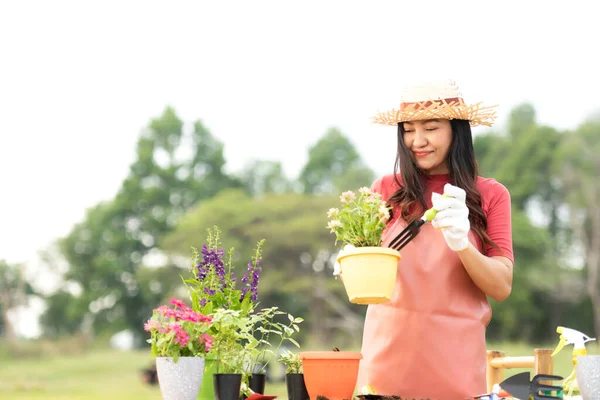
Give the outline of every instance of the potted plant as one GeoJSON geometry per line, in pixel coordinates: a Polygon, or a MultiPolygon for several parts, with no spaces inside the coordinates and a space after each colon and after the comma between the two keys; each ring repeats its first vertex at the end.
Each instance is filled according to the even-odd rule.
{"type": "Polygon", "coordinates": [[[287,314],[287,323],[277,321],[277,319],[286,315],[286,313],[278,309],[278,307],[272,307],[263,309],[250,315],[252,330],[251,338],[246,345],[246,347],[250,354],[251,360],[249,367],[249,389],[254,393],[264,394],[264,390],[266,381],[266,372],[268,364],[273,360],[284,342],[289,341],[297,347],[300,345],[291,337],[297,332],[299,332],[299,325],[304,319],[287,314]]]}
{"type": "Polygon", "coordinates": [[[324,397],[330,400],[343,400],[353,398],[353,394],[357,383],[359,364],[363,354],[356,352],[339,351],[337,348],[332,351],[320,351],[300,352],[299,357],[302,362],[304,377],[306,386],[310,399],[316,399],[324,397]]]}
{"type": "Polygon", "coordinates": [[[285,374],[286,385],[288,397],[289,400],[309,400],[310,398],[308,394],[302,370],[302,361],[297,353],[294,353],[290,351],[286,351],[279,356],[278,361],[283,363],[286,367],[285,374]]]}
{"type": "MultiPolygon", "coordinates": [[[[193,309],[206,315],[212,315],[222,310],[237,311],[236,318],[245,318],[253,312],[257,304],[258,298],[258,286],[262,269],[262,248],[264,240],[259,241],[240,281],[236,280],[236,270],[233,259],[234,249],[230,248],[226,255],[221,240],[221,230],[215,225],[212,229],[207,229],[207,241],[203,244],[200,253],[196,248],[192,248],[192,265],[189,276],[183,281],[190,296],[193,309]]],[[[222,360],[217,360],[217,357],[224,356],[229,353],[212,351],[206,357],[204,381],[211,383],[202,385],[199,399],[204,400],[214,399],[213,375],[217,370],[217,364],[223,364],[222,360]]],[[[214,328],[215,335],[220,334],[214,328]]]]}
{"type": "Polygon", "coordinates": [[[352,191],[343,192],[340,197],[341,208],[331,208],[327,214],[329,221],[327,226],[336,236],[335,244],[342,243],[343,247],[336,258],[340,269],[334,273],[339,274],[345,287],[350,302],[358,304],[376,304],[390,301],[395,283],[398,263],[401,254],[396,250],[381,246],[382,242],[382,233],[390,217],[389,208],[378,193],[372,192],[368,187],[363,187],[358,190],[358,196],[352,191]]]}
{"type": "Polygon", "coordinates": [[[216,370],[212,377],[214,390],[214,398],[221,400],[238,400],[246,371],[246,366],[250,359],[251,354],[244,344],[252,341],[250,317],[239,310],[230,310],[221,308],[214,311],[212,318],[211,333],[214,339],[211,350],[216,355],[216,370]]]}
{"type": "Polygon", "coordinates": [[[156,359],[157,376],[163,399],[168,400],[196,400],[201,385],[206,353],[211,350],[213,339],[208,333],[211,326],[211,318],[194,311],[180,300],[173,298],[170,302],[173,308],[166,305],[161,306],[154,310],[152,316],[143,327],[152,336],[146,341],[151,344],[151,353],[156,359]]]}

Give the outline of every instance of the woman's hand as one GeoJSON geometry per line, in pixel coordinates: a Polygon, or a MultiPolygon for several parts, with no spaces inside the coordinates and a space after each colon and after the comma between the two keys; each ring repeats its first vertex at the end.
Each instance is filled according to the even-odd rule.
{"type": "Polygon", "coordinates": [[[503,301],[510,295],[512,284],[512,262],[504,257],[488,257],[484,255],[474,246],[468,240],[470,225],[468,217],[469,211],[466,205],[466,192],[462,189],[446,183],[444,190],[445,197],[436,193],[431,194],[433,206],[438,212],[432,222],[433,227],[441,230],[448,245],[452,250],[456,251],[465,269],[475,284],[487,295],[498,301],[503,301]]]}
{"type": "MultiPolygon", "coordinates": [[[[355,249],[355,246],[348,244],[346,245],[345,245],[343,249],[338,252],[335,257],[334,270],[333,274],[336,278],[336,280],[339,275],[341,279],[341,270],[339,262],[336,260],[341,256],[345,254],[345,252],[346,252],[350,250],[355,249]]],[[[342,280],[343,282],[343,277],[342,280]]]]}
{"type": "Polygon", "coordinates": [[[435,217],[431,222],[434,227],[441,230],[448,245],[453,251],[461,251],[467,248],[469,244],[468,234],[470,230],[469,214],[469,210],[466,204],[466,192],[462,189],[447,183],[444,187],[444,193],[445,197],[437,193],[432,193],[432,201],[433,207],[438,211],[435,217]]]}

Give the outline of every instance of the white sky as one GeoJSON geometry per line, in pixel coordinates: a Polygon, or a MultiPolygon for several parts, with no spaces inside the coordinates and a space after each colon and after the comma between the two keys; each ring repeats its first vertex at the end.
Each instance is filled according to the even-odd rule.
{"type": "Polygon", "coordinates": [[[539,121],[559,128],[573,128],[599,105],[597,14],[584,1],[557,2],[557,7],[541,1],[281,1],[70,1],[16,1],[0,2],[0,257],[12,262],[34,262],[37,251],[68,232],[83,216],[85,209],[115,194],[134,156],[134,145],[142,128],[171,104],[186,122],[200,118],[224,144],[228,170],[237,171],[252,157],[282,161],[288,176],[295,177],[306,160],[308,148],[331,126],[339,126],[360,150],[365,160],[378,174],[391,172],[395,154],[395,129],[371,125],[370,118],[377,110],[398,106],[400,88],[410,82],[448,77],[457,81],[466,100],[500,104],[499,129],[512,106],[530,100],[537,108],[539,121]]]}

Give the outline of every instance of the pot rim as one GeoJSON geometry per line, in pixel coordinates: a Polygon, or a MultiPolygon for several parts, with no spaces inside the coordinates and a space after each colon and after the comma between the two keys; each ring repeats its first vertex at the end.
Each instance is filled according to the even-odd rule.
{"type": "Polygon", "coordinates": [[[299,358],[303,360],[306,359],[329,359],[352,360],[359,360],[363,358],[361,352],[339,351],[308,351],[299,353],[299,358]]]}
{"type": "Polygon", "coordinates": [[[357,247],[352,249],[344,250],[338,258],[338,262],[344,258],[352,255],[371,254],[376,254],[393,256],[400,260],[401,256],[400,252],[394,249],[389,248],[385,247],[373,246],[368,246],[364,247],[357,247]]]}

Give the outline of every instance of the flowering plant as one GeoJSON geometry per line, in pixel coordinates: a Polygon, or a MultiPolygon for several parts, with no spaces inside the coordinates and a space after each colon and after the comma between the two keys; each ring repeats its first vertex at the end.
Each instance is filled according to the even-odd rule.
{"type": "Polygon", "coordinates": [[[152,316],[143,327],[152,336],[146,341],[151,344],[151,352],[152,356],[173,357],[175,362],[181,356],[195,357],[205,354],[211,350],[213,339],[211,335],[207,333],[211,327],[211,317],[195,312],[180,300],[172,298],[170,302],[173,308],[163,305],[154,310],[152,316]]]}
{"type": "Polygon", "coordinates": [[[340,241],[345,245],[351,245],[355,247],[380,246],[382,238],[382,233],[390,217],[390,209],[382,199],[380,194],[373,192],[367,187],[363,187],[358,190],[359,194],[358,196],[352,191],[343,192],[340,197],[341,205],[341,209],[335,208],[331,208],[327,214],[329,221],[327,226],[331,233],[335,233],[336,237],[335,245],[340,241]]]}
{"type": "Polygon", "coordinates": [[[215,226],[212,230],[208,230],[207,243],[204,244],[200,253],[193,247],[193,257],[192,278],[184,280],[191,297],[193,309],[198,310],[203,314],[208,315],[219,309],[240,310],[244,316],[252,312],[258,299],[258,286],[262,269],[261,263],[263,240],[259,241],[254,250],[254,254],[251,260],[247,265],[247,269],[241,280],[241,288],[237,287],[233,263],[233,247],[229,251],[226,258],[220,240],[220,229],[215,226]]]}

